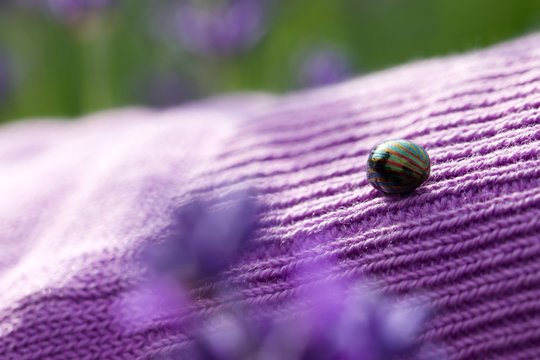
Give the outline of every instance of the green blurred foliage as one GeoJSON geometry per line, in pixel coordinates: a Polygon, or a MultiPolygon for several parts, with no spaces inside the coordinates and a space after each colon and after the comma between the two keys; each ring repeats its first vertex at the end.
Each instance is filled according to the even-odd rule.
{"type": "Polygon", "coordinates": [[[209,96],[225,92],[256,90],[282,92],[295,88],[295,58],[302,49],[319,44],[330,43],[340,45],[351,57],[356,70],[360,74],[420,58],[436,56],[477,48],[535,30],[540,24],[540,0],[281,0],[272,15],[267,35],[252,50],[228,59],[205,59],[185,52],[179,44],[158,41],[150,32],[153,1],[129,0],[100,17],[75,25],[68,25],[37,13],[0,7],[0,50],[8,54],[12,61],[15,80],[14,90],[7,102],[0,106],[0,121],[37,116],[73,116],[101,109],[139,103],[139,87],[144,76],[161,71],[173,71],[191,76],[198,84],[199,96],[209,96]]]}

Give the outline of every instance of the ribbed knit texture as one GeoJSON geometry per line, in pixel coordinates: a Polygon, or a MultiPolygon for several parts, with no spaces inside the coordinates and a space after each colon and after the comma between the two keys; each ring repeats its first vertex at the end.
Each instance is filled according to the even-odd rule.
{"type": "MultiPolygon", "coordinates": [[[[540,232],[540,36],[534,35],[487,50],[415,63],[330,87],[279,97],[260,95],[211,101],[163,112],[135,109],[105,112],[72,123],[53,121],[23,122],[2,127],[0,135],[0,359],[145,359],[185,343],[185,337],[174,325],[183,319],[168,319],[132,329],[122,328],[119,307],[136,280],[137,269],[129,264],[143,244],[154,240],[171,222],[170,213],[193,197],[218,197],[247,185],[256,187],[263,213],[255,247],[228,274],[228,280],[242,288],[238,300],[254,308],[276,308],[295,291],[286,274],[308,258],[338,256],[334,277],[371,280],[391,295],[419,294],[430,299],[437,313],[422,337],[443,346],[450,359],[540,359],[540,232]],[[385,198],[367,184],[365,173],[368,151],[380,141],[398,138],[409,139],[425,147],[432,160],[432,177],[411,196],[395,199],[385,198]]],[[[210,313],[221,307],[220,300],[201,300],[191,314],[210,313]]]]}

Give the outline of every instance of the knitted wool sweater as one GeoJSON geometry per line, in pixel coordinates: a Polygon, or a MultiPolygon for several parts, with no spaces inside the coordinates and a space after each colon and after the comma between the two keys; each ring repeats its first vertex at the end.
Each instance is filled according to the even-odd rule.
{"type": "MultiPolygon", "coordinates": [[[[30,121],[3,126],[0,131],[0,359],[147,359],[185,340],[174,324],[179,319],[166,319],[129,330],[117,326],[117,306],[137,277],[137,268],[128,265],[142,245],[153,240],[161,230],[171,225],[171,212],[193,197],[219,197],[247,184],[256,188],[262,211],[254,248],[227,272],[228,281],[240,285],[244,302],[254,309],[277,306],[294,290],[284,273],[302,257],[322,257],[337,253],[341,260],[332,270],[337,278],[369,278],[388,294],[427,296],[436,310],[421,338],[441,345],[451,359],[540,359],[540,87],[540,35],[532,35],[494,48],[446,58],[418,62],[332,86],[285,96],[254,95],[214,100],[164,111],[131,108],[105,112],[72,122],[52,120],[30,121]],[[433,162],[430,180],[409,196],[389,200],[366,183],[366,157],[375,143],[394,138],[406,138],[426,147],[433,162]],[[314,239],[324,239],[323,245],[309,252],[314,239]]],[[[213,312],[222,305],[219,299],[201,301],[193,312],[213,312]]]]}

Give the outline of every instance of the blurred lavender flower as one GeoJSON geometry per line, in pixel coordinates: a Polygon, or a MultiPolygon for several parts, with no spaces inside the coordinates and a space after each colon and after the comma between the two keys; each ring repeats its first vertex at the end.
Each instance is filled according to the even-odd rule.
{"type": "Polygon", "coordinates": [[[319,298],[297,299],[301,309],[296,315],[286,318],[279,316],[267,317],[260,321],[255,321],[241,312],[221,314],[210,320],[195,337],[195,349],[199,359],[204,360],[275,360],[388,360],[418,355],[420,347],[415,342],[427,318],[425,308],[409,303],[398,303],[377,295],[366,287],[360,287],[350,295],[340,292],[331,292],[334,288],[327,289],[326,285],[318,287],[321,292],[319,298]]]}
{"type": "Polygon", "coordinates": [[[371,288],[364,284],[351,284],[332,275],[332,269],[335,261],[326,260],[318,261],[306,261],[290,276],[296,291],[288,306],[296,310],[286,312],[287,316],[269,313],[258,315],[257,321],[246,311],[235,310],[219,314],[206,323],[201,330],[195,333],[195,350],[200,360],[385,360],[389,360],[419,355],[423,347],[414,342],[420,334],[429,314],[426,308],[413,301],[398,301],[378,294],[371,288]]]}
{"type": "Polygon", "coordinates": [[[394,359],[418,350],[414,341],[422,329],[428,314],[427,309],[411,301],[399,303],[393,299],[377,294],[374,289],[361,282],[353,284],[346,280],[336,278],[332,271],[337,263],[337,259],[326,259],[328,260],[306,261],[293,276],[298,292],[295,301],[303,311],[299,319],[293,319],[294,323],[304,325],[300,327],[285,323],[277,332],[287,342],[286,346],[277,346],[277,348],[287,348],[290,353],[282,357],[293,360],[355,360],[359,359],[368,360],[394,359]]]}
{"type": "Polygon", "coordinates": [[[351,296],[342,315],[342,319],[337,333],[339,348],[350,359],[392,359],[410,355],[420,350],[415,340],[420,333],[429,315],[427,309],[412,301],[404,302],[399,302],[377,295],[365,286],[360,286],[351,296]],[[363,334],[359,339],[358,334],[363,334]]]}
{"type": "Polygon", "coordinates": [[[299,80],[302,87],[313,87],[326,85],[339,82],[351,76],[352,72],[352,68],[349,60],[345,53],[336,49],[328,47],[312,51],[305,57],[300,66],[300,76],[299,80]]]}
{"type": "Polygon", "coordinates": [[[224,56],[233,54],[249,48],[258,42],[265,32],[267,4],[267,0],[233,0],[215,1],[210,4],[195,0],[183,0],[178,9],[177,26],[178,33],[182,42],[187,49],[197,54],[213,56],[224,56]]]}
{"type": "Polygon", "coordinates": [[[163,234],[164,240],[157,245],[150,246],[144,250],[144,258],[151,272],[159,276],[170,276],[188,285],[197,280],[216,276],[232,263],[237,257],[239,253],[247,244],[255,229],[255,218],[256,208],[251,191],[244,191],[229,196],[219,202],[196,200],[180,208],[174,213],[171,225],[163,234]]]}
{"type": "Polygon", "coordinates": [[[218,276],[223,271],[237,258],[240,252],[250,239],[255,229],[255,219],[256,209],[253,192],[245,190],[218,200],[196,200],[177,209],[173,214],[169,228],[165,229],[158,243],[152,244],[143,249],[142,258],[148,269],[147,275],[135,290],[127,294],[120,302],[117,309],[118,317],[126,328],[143,327],[157,319],[179,316],[184,313],[192,303],[189,293],[199,281],[218,276]]]}
{"type": "MultiPolygon", "coordinates": [[[[289,275],[296,294],[286,305],[291,309],[286,316],[270,312],[253,314],[241,307],[228,307],[208,318],[199,320],[185,327],[193,341],[191,349],[185,349],[191,358],[203,360],[388,360],[416,355],[421,347],[415,342],[428,316],[428,311],[412,302],[399,302],[379,295],[366,286],[351,286],[349,282],[332,276],[336,263],[329,260],[314,261],[310,259],[289,275]]],[[[143,254],[150,273],[146,296],[131,297],[125,306],[132,306],[126,313],[148,319],[167,318],[180,315],[192,301],[186,293],[199,280],[215,277],[232,263],[251,237],[255,228],[255,206],[252,192],[242,192],[218,201],[197,200],[179,208],[173,215],[171,225],[163,234],[163,241],[144,250],[143,254]]],[[[176,349],[174,354],[167,354],[168,358],[186,358],[181,350],[176,349]]]]}
{"type": "Polygon", "coordinates": [[[269,331],[268,324],[253,321],[253,319],[239,312],[223,313],[209,320],[195,336],[195,352],[198,359],[203,360],[231,360],[256,359],[263,342],[269,331]]]}
{"type": "Polygon", "coordinates": [[[0,0],[0,8],[5,8],[13,5],[13,0],[0,0]]]}

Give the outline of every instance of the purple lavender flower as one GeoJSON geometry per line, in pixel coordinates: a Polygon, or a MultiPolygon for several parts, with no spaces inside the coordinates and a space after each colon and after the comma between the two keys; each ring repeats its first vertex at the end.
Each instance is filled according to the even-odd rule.
{"type": "Polygon", "coordinates": [[[219,314],[213,318],[199,331],[195,331],[195,349],[199,360],[246,360],[250,359],[263,360],[388,360],[418,355],[421,348],[414,341],[419,335],[428,316],[426,308],[412,301],[398,301],[378,294],[369,286],[357,284],[352,286],[346,281],[337,279],[331,275],[331,262],[316,262],[306,261],[304,266],[295,274],[290,274],[297,289],[296,296],[288,304],[293,311],[289,311],[287,316],[269,313],[261,319],[251,319],[246,311],[232,311],[219,314]]]}
{"type": "Polygon", "coordinates": [[[340,348],[350,359],[360,358],[371,359],[391,359],[398,358],[418,352],[419,348],[415,341],[428,317],[429,313],[426,308],[412,301],[400,302],[375,294],[372,290],[364,286],[360,286],[350,297],[343,313],[338,333],[340,348]],[[363,336],[358,337],[359,333],[363,336]]]}
{"type": "MultiPolygon", "coordinates": [[[[205,360],[389,360],[417,354],[419,347],[415,342],[427,318],[426,310],[412,302],[399,302],[375,293],[370,287],[354,285],[333,276],[337,261],[307,259],[289,278],[297,293],[285,305],[292,310],[286,316],[271,312],[255,317],[246,309],[233,307],[224,309],[209,318],[199,320],[185,327],[193,341],[189,358],[205,360]]],[[[171,218],[171,226],[165,230],[160,242],[145,249],[144,257],[150,269],[145,296],[130,297],[125,306],[131,307],[128,313],[135,313],[141,318],[154,319],[180,315],[191,302],[187,292],[197,281],[218,275],[233,262],[252,236],[255,226],[255,209],[252,192],[243,192],[217,201],[197,200],[178,208],[171,218]]],[[[170,358],[181,358],[182,352],[173,354],[170,358]]]]}
{"type": "Polygon", "coordinates": [[[189,292],[201,280],[217,276],[233,262],[250,239],[255,229],[255,219],[256,209],[253,191],[244,190],[217,200],[195,200],[180,207],[173,213],[170,226],[164,230],[158,242],[150,245],[143,249],[142,258],[149,271],[136,288],[120,301],[117,312],[123,326],[130,328],[143,327],[157,319],[175,317],[184,313],[192,303],[189,292]]]}
{"type": "Polygon", "coordinates": [[[255,229],[255,216],[256,208],[251,191],[243,191],[237,194],[231,195],[218,202],[214,200],[210,201],[196,200],[181,207],[173,214],[170,227],[165,230],[160,243],[147,248],[144,253],[145,260],[151,271],[159,276],[171,276],[188,284],[198,279],[216,276],[233,262],[251,237],[255,229]]]}
{"type": "Polygon", "coordinates": [[[177,22],[177,27],[180,38],[186,48],[196,54],[220,56],[233,54],[251,47],[261,39],[264,33],[267,7],[266,0],[226,0],[209,4],[203,4],[195,0],[184,0],[179,7],[177,22]]]}
{"type": "Polygon", "coordinates": [[[174,278],[164,276],[162,277],[150,277],[146,279],[131,291],[125,293],[112,308],[111,312],[115,314],[115,318],[120,326],[126,329],[133,330],[145,329],[157,320],[178,317],[186,313],[192,303],[188,293],[189,289],[185,287],[174,278]]]}
{"type": "MultiPolygon", "coordinates": [[[[352,285],[343,280],[339,280],[332,276],[331,267],[332,262],[323,262],[306,267],[298,277],[297,286],[302,289],[295,301],[303,305],[305,311],[300,322],[308,325],[303,334],[297,335],[296,345],[299,356],[290,358],[306,360],[310,359],[331,360],[335,359],[348,360],[363,359],[368,360],[391,359],[417,350],[414,342],[427,318],[426,309],[412,302],[400,303],[390,298],[379,295],[370,287],[361,283],[352,285]],[[310,281],[310,285],[304,284],[310,281]]],[[[295,339],[295,334],[287,334],[286,339],[295,339]]]]}
{"type": "Polygon", "coordinates": [[[231,312],[222,314],[211,319],[202,328],[195,337],[195,351],[199,360],[229,360],[256,359],[263,342],[267,335],[269,330],[265,323],[256,322],[251,318],[240,313],[231,312]]]}
{"type": "Polygon", "coordinates": [[[396,302],[376,294],[366,287],[360,287],[354,292],[331,292],[334,288],[327,288],[328,283],[320,286],[320,298],[296,299],[298,312],[290,317],[276,315],[257,320],[248,317],[246,312],[238,311],[220,314],[209,321],[195,336],[195,350],[200,360],[246,360],[250,359],[263,360],[388,360],[418,355],[419,347],[414,341],[420,332],[427,317],[425,308],[409,303],[396,302]]]}
{"type": "Polygon", "coordinates": [[[352,72],[352,68],[349,60],[345,53],[336,49],[328,47],[311,51],[304,59],[300,67],[300,84],[304,87],[313,87],[326,85],[339,82],[351,76],[352,72]]]}

